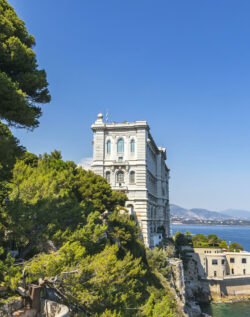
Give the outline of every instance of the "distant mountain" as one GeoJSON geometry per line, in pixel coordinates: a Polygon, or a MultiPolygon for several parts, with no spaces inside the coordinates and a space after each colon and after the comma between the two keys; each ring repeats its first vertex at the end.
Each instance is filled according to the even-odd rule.
{"type": "Polygon", "coordinates": [[[220,212],[231,217],[232,218],[240,218],[246,220],[250,220],[250,211],[237,209],[228,209],[220,212]]]}
{"type": "MultiPolygon", "coordinates": [[[[204,209],[194,208],[190,209],[186,209],[182,207],[172,204],[170,204],[170,208],[171,216],[175,216],[182,217],[186,219],[196,219],[215,220],[219,220],[232,219],[232,216],[219,212],[211,211],[204,209]]],[[[240,218],[238,217],[233,217],[238,219],[240,218]]]]}

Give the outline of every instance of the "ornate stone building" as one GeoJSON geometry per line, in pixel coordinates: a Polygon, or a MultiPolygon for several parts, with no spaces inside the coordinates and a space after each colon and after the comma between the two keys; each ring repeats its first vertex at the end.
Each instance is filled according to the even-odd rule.
{"type": "Polygon", "coordinates": [[[146,246],[151,247],[155,246],[162,240],[164,236],[169,237],[170,233],[169,189],[169,170],[165,163],[166,157],[166,149],[157,147],[150,133],[150,129],[146,121],[142,121],[118,123],[103,123],[103,114],[99,114],[97,120],[91,127],[93,131],[93,160],[91,168],[95,173],[105,177],[113,189],[122,191],[126,193],[128,197],[126,206],[135,217],[140,226],[143,240],[146,246]]]}

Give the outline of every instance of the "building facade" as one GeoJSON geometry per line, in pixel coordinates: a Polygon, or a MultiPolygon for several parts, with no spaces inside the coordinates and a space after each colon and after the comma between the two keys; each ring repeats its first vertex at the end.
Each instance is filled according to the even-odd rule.
{"type": "Polygon", "coordinates": [[[169,170],[165,163],[166,159],[166,149],[157,147],[150,133],[150,129],[146,121],[142,121],[118,123],[104,123],[102,114],[99,114],[97,120],[91,127],[93,131],[93,161],[91,167],[93,172],[106,178],[113,190],[118,190],[123,192],[129,197],[126,206],[135,217],[141,229],[141,236],[146,247],[152,247],[156,245],[165,237],[170,237],[169,185],[169,170]]]}
{"type": "Polygon", "coordinates": [[[200,274],[202,278],[213,279],[222,279],[232,277],[243,277],[250,276],[250,252],[240,251],[242,252],[231,252],[225,251],[220,248],[194,248],[193,256],[196,257],[197,263],[201,264],[200,265],[200,274]]]}
{"type": "Polygon", "coordinates": [[[185,276],[186,285],[190,287],[195,286],[198,293],[203,294],[207,294],[207,299],[220,300],[220,298],[226,297],[238,299],[243,298],[250,297],[250,252],[240,251],[242,252],[229,252],[220,248],[196,248],[188,250],[186,246],[186,255],[189,260],[186,267],[185,276]]]}

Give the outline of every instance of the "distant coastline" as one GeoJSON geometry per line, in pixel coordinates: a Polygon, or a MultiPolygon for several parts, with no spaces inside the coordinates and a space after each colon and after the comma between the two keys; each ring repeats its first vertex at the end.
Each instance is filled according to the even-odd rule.
{"type": "Polygon", "coordinates": [[[250,226],[250,221],[248,220],[229,219],[223,220],[217,220],[197,219],[179,219],[181,218],[175,219],[178,217],[172,217],[171,220],[171,224],[174,225],[195,225],[216,226],[220,225],[221,226],[250,226]]]}

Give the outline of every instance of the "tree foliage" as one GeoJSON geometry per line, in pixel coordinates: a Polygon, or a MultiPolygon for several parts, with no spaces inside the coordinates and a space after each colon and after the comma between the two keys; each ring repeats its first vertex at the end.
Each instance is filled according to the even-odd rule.
{"type": "Polygon", "coordinates": [[[45,71],[38,69],[35,52],[32,49],[35,44],[35,40],[33,36],[29,34],[26,29],[25,24],[16,14],[14,10],[6,0],[0,0],[0,119],[4,119],[11,125],[32,128],[38,125],[38,119],[41,114],[41,108],[37,105],[41,103],[46,103],[50,101],[50,97],[48,89],[48,85],[45,71]]]}
{"type": "Polygon", "coordinates": [[[189,235],[182,234],[180,231],[177,231],[174,236],[175,247],[176,246],[178,248],[182,246],[189,245],[190,245],[191,240],[189,235]]]}
{"type": "Polygon", "coordinates": [[[21,248],[27,246],[31,243],[37,247],[39,246],[38,241],[50,240],[54,240],[58,242],[63,241],[63,233],[66,236],[68,232],[74,231],[79,227],[86,225],[90,213],[95,216],[95,221],[94,225],[98,227],[98,221],[101,222],[100,215],[107,211],[114,211],[117,206],[121,203],[125,203],[127,195],[121,194],[115,196],[105,179],[91,172],[78,167],[71,161],[66,162],[61,159],[60,152],[55,151],[50,154],[45,154],[39,157],[29,153],[25,154],[22,160],[19,160],[16,164],[13,171],[13,178],[11,184],[10,200],[6,209],[7,216],[5,221],[8,228],[7,233],[9,240],[15,241],[16,247],[21,248]]]}
{"type": "Polygon", "coordinates": [[[231,243],[229,247],[229,251],[232,252],[239,252],[244,250],[243,246],[241,244],[234,242],[235,243],[231,243]]]}
{"type": "MultiPolygon", "coordinates": [[[[65,304],[71,304],[89,314],[100,316],[169,316],[175,316],[176,308],[175,298],[170,291],[168,279],[171,270],[166,258],[167,254],[158,248],[147,252],[139,237],[139,227],[123,206],[128,198],[122,193],[112,191],[105,179],[91,172],[78,167],[72,162],[64,162],[59,151],[55,151],[50,154],[46,154],[38,156],[27,152],[17,162],[13,170],[13,177],[9,194],[10,200],[4,208],[3,235],[5,237],[1,244],[6,250],[15,247],[26,260],[25,269],[27,278],[26,282],[36,283],[39,278],[49,278],[57,276],[59,283],[57,287],[65,294],[65,304]],[[63,272],[73,272],[67,275],[63,272]]],[[[12,265],[13,261],[9,265],[9,271],[5,278],[1,278],[0,268],[0,281],[11,290],[17,285],[21,277],[20,272],[12,265]]]]}
{"type": "Polygon", "coordinates": [[[16,161],[17,158],[21,156],[24,152],[24,148],[23,147],[19,145],[19,141],[13,136],[11,132],[6,125],[0,122],[0,176],[0,181],[2,181],[9,180],[12,176],[12,170],[16,161]]]}
{"type": "Polygon", "coordinates": [[[152,250],[147,250],[147,261],[150,268],[159,272],[164,276],[167,277],[171,276],[170,275],[171,268],[167,260],[167,253],[162,249],[160,249],[156,247],[152,250]]]}
{"type": "Polygon", "coordinates": [[[145,306],[144,316],[153,317],[177,317],[176,306],[175,300],[170,295],[166,295],[161,298],[160,300],[156,298],[155,294],[153,292],[150,297],[148,301],[145,306]]]}
{"type": "MultiPolygon", "coordinates": [[[[14,259],[8,254],[6,258],[4,260],[0,260],[0,286],[3,285],[14,291],[15,289],[18,285],[21,277],[21,273],[19,268],[14,266],[13,267],[14,259]]],[[[3,248],[1,246],[0,248],[0,256],[2,256],[4,252],[3,248]]]]}

